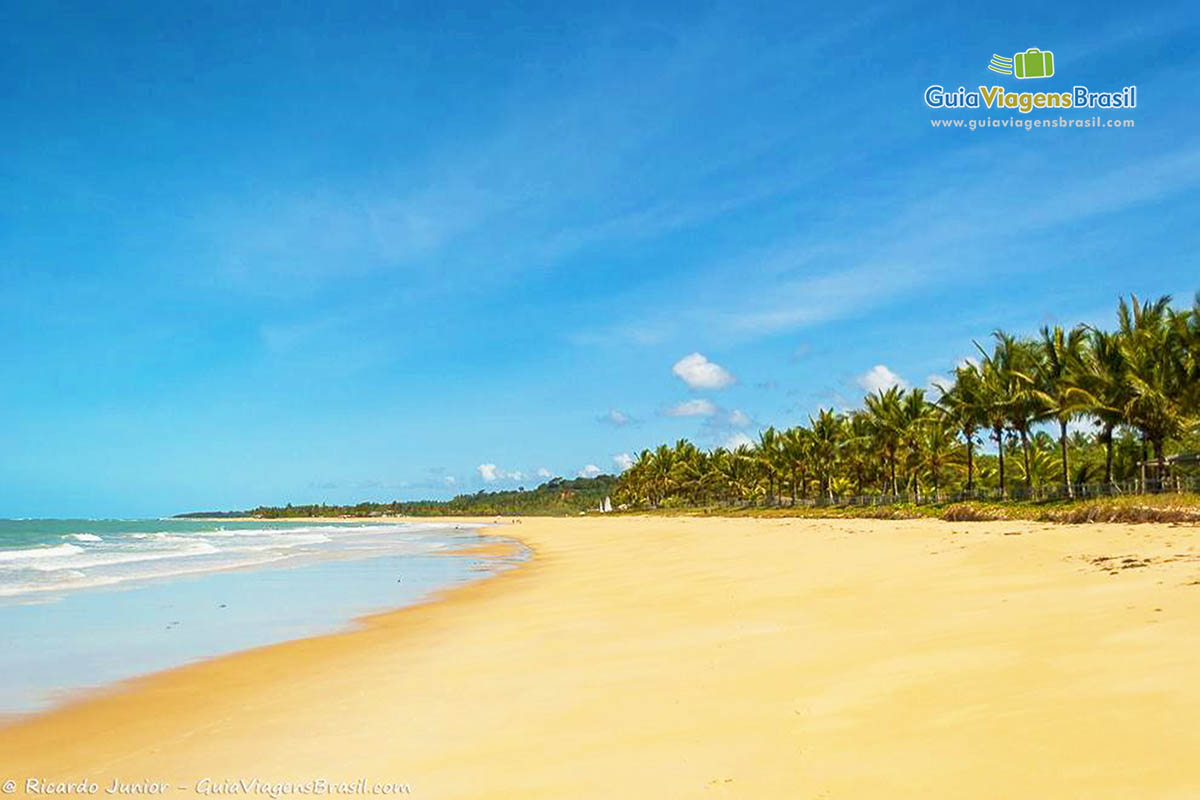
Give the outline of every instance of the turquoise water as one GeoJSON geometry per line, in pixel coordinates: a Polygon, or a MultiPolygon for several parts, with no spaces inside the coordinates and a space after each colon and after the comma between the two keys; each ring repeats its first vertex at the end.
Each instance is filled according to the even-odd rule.
{"type": "Polygon", "coordinates": [[[77,693],[141,674],[255,646],[343,629],[356,616],[422,601],[431,593],[509,566],[513,562],[452,554],[455,549],[481,540],[475,529],[454,524],[233,522],[168,520],[0,520],[0,626],[6,646],[0,654],[0,714],[41,710],[77,693]]]}
{"type": "Polygon", "coordinates": [[[336,558],[367,558],[382,555],[417,555],[446,548],[446,536],[461,531],[456,524],[433,522],[417,525],[352,522],[213,522],[167,519],[145,520],[0,520],[0,600],[55,598],[80,589],[270,565],[291,565],[336,558]]]}

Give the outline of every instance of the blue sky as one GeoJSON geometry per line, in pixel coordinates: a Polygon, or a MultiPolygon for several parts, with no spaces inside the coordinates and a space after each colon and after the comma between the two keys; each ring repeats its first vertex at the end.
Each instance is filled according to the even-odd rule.
{"type": "Polygon", "coordinates": [[[865,387],[896,377],[917,386],[948,370],[995,327],[1031,332],[1044,323],[1109,322],[1118,295],[1195,292],[1200,159],[1195,112],[1197,7],[1086,3],[876,6],[603,3],[599,4],[126,4],[120,9],[49,3],[7,3],[0,33],[0,149],[0,516],[139,515],[272,503],[427,497],[540,482],[539,472],[573,476],[590,465],[612,472],[622,453],[686,435],[706,447],[803,419],[818,406],[856,404],[865,387]],[[932,117],[1018,117],[1014,112],[932,112],[921,99],[927,85],[1002,85],[1011,90],[1138,87],[1138,109],[1104,115],[1136,120],[1134,129],[934,131],[932,117]],[[1036,47],[1055,51],[1056,77],[1024,82],[987,72],[988,58],[1036,47]]]}

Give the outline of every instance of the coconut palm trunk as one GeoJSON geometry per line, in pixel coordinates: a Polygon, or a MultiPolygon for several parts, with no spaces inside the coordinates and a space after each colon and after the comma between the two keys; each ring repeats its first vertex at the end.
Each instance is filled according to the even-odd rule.
{"type": "Polygon", "coordinates": [[[1025,481],[1026,487],[1031,493],[1032,487],[1032,478],[1030,454],[1030,444],[1027,432],[1024,428],[1019,429],[1022,449],[1023,462],[1025,471],[1025,481]]]}
{"type": "Polygon", "coordinates": [[[1153,449],[1156,466],[1155,471],[1155,493],[1164,491],[1165,477],[1164,444],[1162,438],[1156,438],[1151,441],[1153,449]]]}
{"type": "Polygon", "coordinates": [[[1105,425],[1103,437],[1105,448],[1105,484],[1110,486],[1113,482],[1113,432],[1114,426],[1110,424],[1105,425]]]}
{"type": "Polygon", "coordinates": [[[999,474],[999,486],[1001,499],[1006,499],[1006,483],[1004,461],[1004,452],[1003,431],[1002,427],[995,427],[993,430],[993,435],[998,444],[999,474]]]}
{"type": "Polygon", "coordinates": [[[968,493],[972,492],[974,487],[973,472],[973,442],[970,434],[968,434],[966,447],[967,451],[967,472],[968,470],[966,489],[968,493]]]}
{"type": "Polygon", "coordinates": [[[1069,463],[1067,433],[1067,421],[1059,419],[1060,433],[1060,439],[1061,461],[1064,488],[1066,493],[1069,498],[1074,498],[1074,493],[1069,473],[1069,463]]]}

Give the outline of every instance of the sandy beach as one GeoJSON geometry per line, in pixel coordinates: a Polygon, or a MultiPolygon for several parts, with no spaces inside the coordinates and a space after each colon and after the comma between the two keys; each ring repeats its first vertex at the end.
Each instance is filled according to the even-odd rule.
{"type": "Polygon", "coordinates": [[[932,798],[1180,798],[1200,796],[1200,680],[1200,544],[1195,527],[910,521],[621,518],[528,519],[501,530],[526,542],[537,555],[524,567],[455,591],[438,601],[374,617],[352,632],[280,644],[138,679],[100,695],[0,729],[0,779],[15,779],[20,797],[27,777],[97,780],[102,794],[112,781],[169,781],[168,796],[196,796],[196,781],[342,779],[409,784],[412,796],[434,798],[932,798]]]}

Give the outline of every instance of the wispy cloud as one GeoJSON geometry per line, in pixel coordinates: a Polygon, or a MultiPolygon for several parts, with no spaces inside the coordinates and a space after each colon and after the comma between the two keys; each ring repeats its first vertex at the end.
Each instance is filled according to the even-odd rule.
{"type": "Polygon", "coordinates": [[[750,414],[739,408],[728,409],[717,408],[714,413],[703,418],[702,423],[697,435],[699,441],[712,445],[723,444],[733,439],[740,441],[740,437],[746,436],[746,430],[756,425],[750,414]]]}
{"type": "Polygon", "coordinates": [[[815,48],[848,35],[859,23],[825,28],[781,47],[773,60],[760,45],[756,59],[736,59],[732,53],[742,46],[722,12],[701,16],[661,37],[656,46],[632,58],[613,41],[616,30],[598,31],[584,46],[588,55],[562,81],[528,82],[481,114],[477,135],[451,138],[399,167],[366,170],[332,180],[326,176],[243,195],[227,194],[194,212],[193,239],[225,276],[247,291],[314,291],[326,282],[386,271],[403,273],[410,281],[453,293],[465,284],[447,279],[456,274],[487,284],[509,281],[518,275],[543,270],[596,245],[642,241],[698,225],[794,189],[793,176],[745,169],[746,162],[787,144],[784,135],[744,137],[726,131],[688,144],[695,149],[682,163],[652,157],[663,149],[676,119],[705,113],[703,101],[713,90],[736,91],[773,73],[776,59],[821,58],[815,48]],[[632,168],[659,182],[660,190],[650,195],[627,178],[632,168]],[[730,147],[718,136],[732,136],[738,147],[730,147]],[[605,70],[589,70],[589,63],[606,63],[605,70]]]}
{"type": "MultiPolygon", "coordinates": [[[[930,183],[923,175],[960,174],[960,181],[934,183],[918,198],[872,208],[867,202],[859,213],[872,219],[870,227],[844,231],[834,229],[780,240],[729,258],[717,259],[693,269],[690,285],[675,287],[676,296],[689,298],[683,306],[640,316],[637,325],[656,329],[667,341],[702,330],[710,341],[727,342],[758,338],[860,316],[954,278],[968,265],[978,280],[993,272],[1013,270],[1011,261],[989,261],[988,252],[1009,252],[1007,242],[1160,201],[1200,186],[1200,149],[1190,146],[1090,173],[1053,164],[1043,167],[1047,180],[1055,184],[1055,191],[1026,197],[1023,176],[1042,167],[1035,156],[1011,143],[998,145],[993,143],[946,154],[940,161],[913,166],[912,186],[930,183]],[[969,256],[947,260],[945,253],[959,251],[966,242],[973,243],[969,256]],[[1021,170],[1010,169],[1014,160],[1022,162],[1021,170]],[[748,273],[757,277],[752,283],[743,280],[748,273]]],[[[624,322],[617,322],[603,331],[617,339],[624,322]]],[[[596,330],[596,341],[606,334],[596,330]]]]}
{"type": "Polygon", "coordinates": [[[717,405],[706,399],[698,398],[681,402],[664,411],[663,415],[669,417],[703,417],[717,414],[717,405]]]}
{"type": "Polygon", "coordinates": [[[617,409],[610,409],[599,417],[598,421],[607,424],[619,427],[623,427],[630,424],[634,421],[631,416],[617,409]]]}

